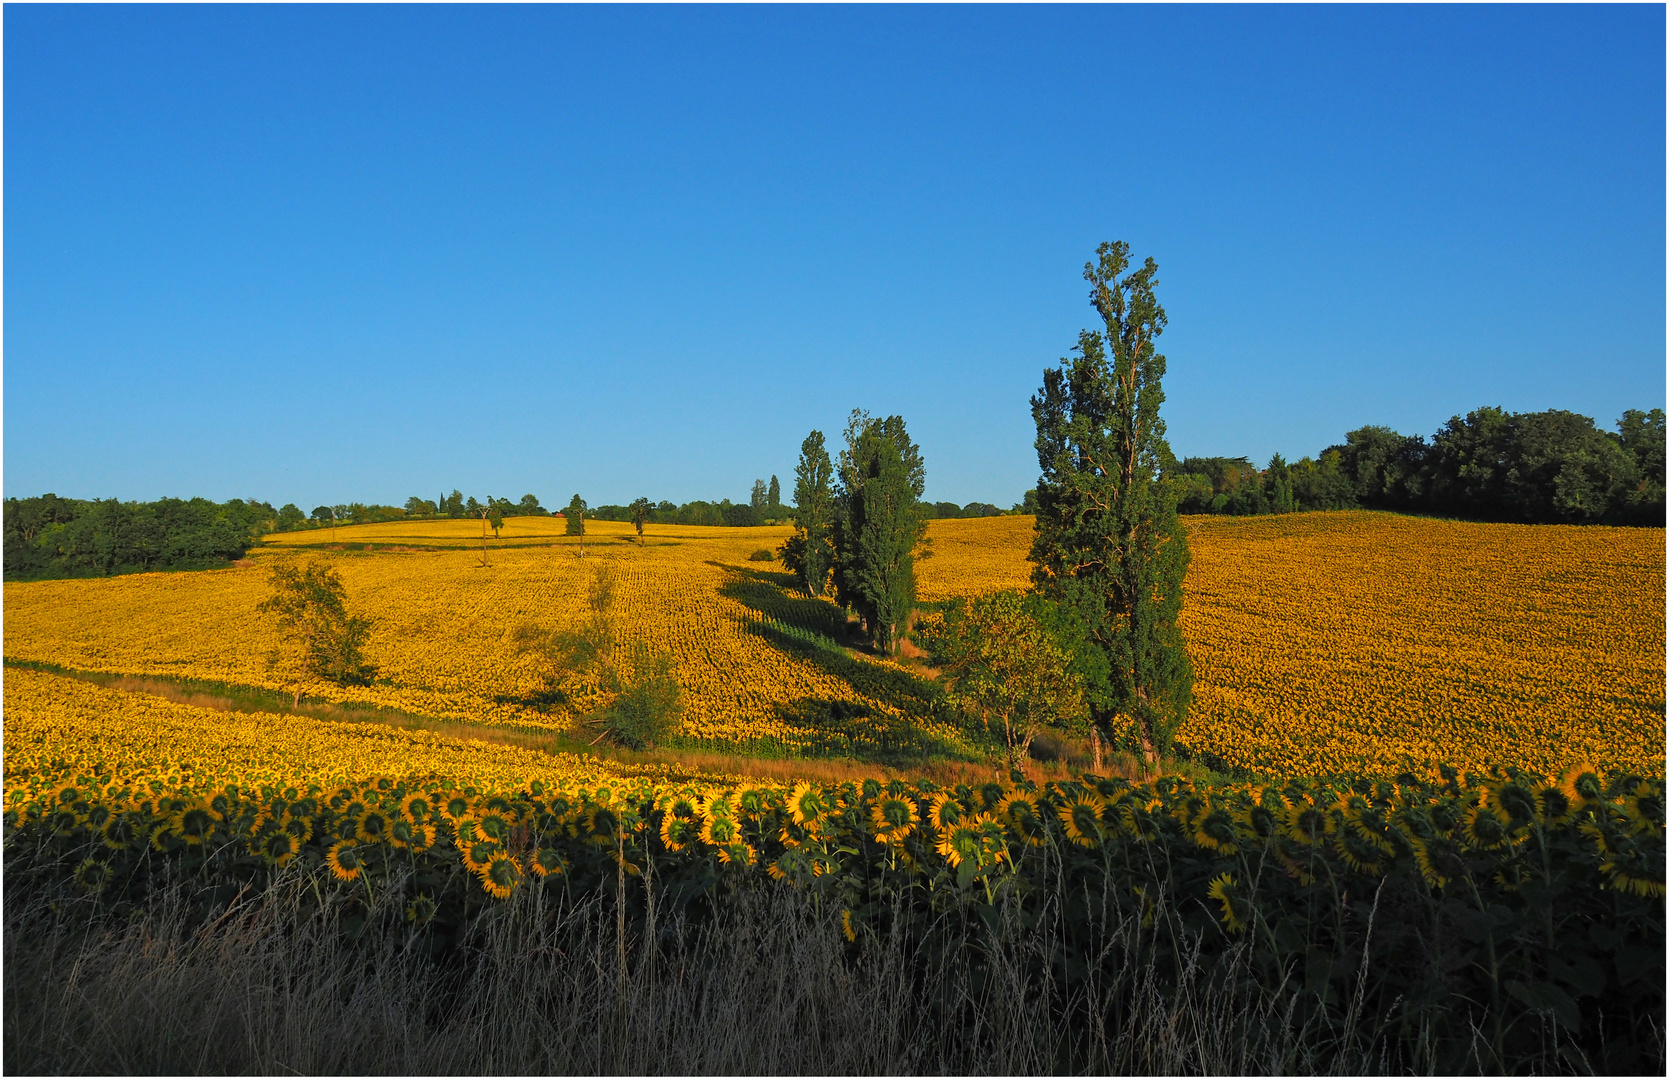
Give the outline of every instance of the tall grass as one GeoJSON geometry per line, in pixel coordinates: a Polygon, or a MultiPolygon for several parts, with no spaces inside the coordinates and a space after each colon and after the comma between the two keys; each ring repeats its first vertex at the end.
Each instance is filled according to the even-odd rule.
{"type": "MultiPolygon", "coordinates": [[[[839,911],[819,906],[817,897],[766,882],[740,886],[703,911],[625,922],[607,892],[572,898],[557,888],[527,889],[482,913],[458,946],[437,953],[426,933],[405,922],[404,889],[392,882],[368,903],[295,875],[222,906],[205,908],[191,880],[175,881],[144,907],[121,915],[62,893],[8,896],[4,919],[4,1066],[7,1073],[518,1074],[800,1074],[1037,1073],[1250,1074],[1486,1071],[1483,1058],[1437,1061],[1421,1031],[1433,1011],[1408,1008],[1386,1016],[1302,1008],[1304,990],[1282,974],[1257,973],[1244,951],[1206,963],[1173,928],[1114,916],[1092,928],[1093,955],[1067,955],[1060,904],[1023,926],[1014,907],[991,909],[984,919],[947,911],[925,926],[896,919],[890,936],[844,938],[839,911]],[[1178,951],[1179,967],[1152,963],[1156,939],[1178,951]]],[[[1585,1071],[1551,1020],[1532,1034],[1520,1029],[1515,1070],[1585,1071]]]]}

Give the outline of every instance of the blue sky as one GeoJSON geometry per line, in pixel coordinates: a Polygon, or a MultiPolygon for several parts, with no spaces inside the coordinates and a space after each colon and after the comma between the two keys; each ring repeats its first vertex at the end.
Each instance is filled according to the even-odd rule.
{"type": "Polygon", "coordinates": [[[4,487],[7,495],[260,497],[277,503],[392,502],[451,490],[562,502],[745,497],[754,477],[790,477],[800,441],[813,426],[836,438],[851,407],[904,415],[926,458],[929,499],[1013,503],[1037,476],[1028,396],[1094,317],[1080,270],[1100,240],[1124,239],[1160,264],[1169,437],[1177,454],[1311,455],[1366,422],[1424,434],[1472,407],[1571,408],[1610,426],[1624,409],[1665,404],[1665,14],[1662,6],[1551,8],[877,8],[10,7],[4,9],[4,487]]]}

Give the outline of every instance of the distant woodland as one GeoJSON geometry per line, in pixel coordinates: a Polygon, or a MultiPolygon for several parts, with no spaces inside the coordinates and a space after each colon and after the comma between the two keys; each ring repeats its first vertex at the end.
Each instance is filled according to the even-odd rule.
{"type": "Polygon", "coordinates": [[[1591,418],[1563,410],[1511,414],[1498,408],[1481,408],[1447,423],[1429,439],[1401,434],[1381,425],[1349,431],[1344,442],[1290,464],[1277,454],[1260,470],[1244,458],[1188,457],[1175,464],[1174,473],[1184,483],[1179,512],[1245,515],[1323,509],[1372,508],[1504,522],[1649,525],[1665,524],[1665,414],[1663,409],[1625,411],[1614,432],[1598,429],[1591,418]]]}

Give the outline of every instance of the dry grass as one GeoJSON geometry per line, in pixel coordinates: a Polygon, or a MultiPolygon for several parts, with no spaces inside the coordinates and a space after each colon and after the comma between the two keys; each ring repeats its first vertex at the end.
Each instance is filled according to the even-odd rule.
{"type": "MultiPolygon", "coordinates": [[[[343,931],[346,900],[327,891],[320,910],[306,880],[296,880],[195,915],[190,883],[177,884],[133,918],[86,917],[75,901],[9,898],[5,913],[4,1066],[8,1074],[798,1074],[1045,1073],[1224,1074],[1359,1073],[1468,1067],[1421,1058],[1422,1013],[1379,1020],[1350,1011],[1339,1023],[1293,1020],[1302,992],[1291,985],[1259,986],[1244,958],[1233,954],[1210,971],[1184,957],[1181,979],[1164,979],[1144,956],[1153,934],[1128,920],[1100,926],[1089,978],[1058,982],[1060,908],[1026,929],[1005,917],[994,934],[947,914],[920,933],[846,944],[835,911],[785,887],[730,891],[707,923],[663,918],[650,946],[620,935],[612,899],[597,893],[576,904],[553,890],[527,890],[479,920],[461,947],[432,960],[423,935],[403,928],[400,889],[388,888],[369,912],[358,940],[343,931]]],[[[1559,1067],[1554,1048],[1525,1051],[1525,1067],[1559,1067]]]]}

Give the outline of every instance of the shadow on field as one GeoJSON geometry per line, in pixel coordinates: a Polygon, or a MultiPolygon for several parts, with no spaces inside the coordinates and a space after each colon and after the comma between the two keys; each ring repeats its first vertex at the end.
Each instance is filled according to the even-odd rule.
{"type": "Polygon", "coordinates": [[[720,589],[722,595],[738,601],[758,616],[743,628],[785,654],[810,662],[825,673],[846,683],[855,693],[883,706],[882,710],[858,701],[808,697],[778,707],[780,719],[795,728],[826,733],[830,744],[823,751],[861,756],[906,754],[962,756],[967,753],[925,733],[923,723],[955,724],[956,719],[941,686],[898,668],[855,656],[860,646],[852,640],[844,613],[826,601],[796,593],[792,575],[712,562],[732,576],[720,589]]]}

